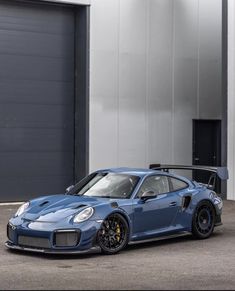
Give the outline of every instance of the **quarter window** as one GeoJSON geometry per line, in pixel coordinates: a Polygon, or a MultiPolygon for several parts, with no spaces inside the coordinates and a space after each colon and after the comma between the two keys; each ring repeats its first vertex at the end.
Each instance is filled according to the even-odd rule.
{"type": "Polygon", "coordinates": [[[172,191],[176,191],[187,188],[188,186],[189,185],[185,182],[181,180],[174,178],[170,178],[172,189],[172,191]]]}
{"type": "Polygon", "coordinates": [[[143,194],[144,192],[149,191],[153,191],[157,194],[161,194],[170,192],[168,178],[169,177],[160,175],[158,176],[151,176],[146,178],[141,187],[138,193],[138,197],[140,198],[143,194]]]}

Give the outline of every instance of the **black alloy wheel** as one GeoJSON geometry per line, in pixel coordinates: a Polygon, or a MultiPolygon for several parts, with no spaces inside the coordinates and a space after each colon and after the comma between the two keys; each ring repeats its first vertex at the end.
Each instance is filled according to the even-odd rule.
{"type": "Polygon", "coordinates": [[[104,220],[98,233],[97,241],[103,253],[108,254],[114,254],[120,251],[127,245],[129,237],[129,229],[128,224],[124,217],[121,215],[117,213],[109,215],[105,220],[104,220]]]}
{"type": "Polygon", "coordinates": [[[214,229],[215,221],[215,211],[213,205],[208,201],[202,201],[198,205],[194,214],[192,225],[192,232],[194,237],[198,239],[204,239],[209,237],[212,233],[214,229]]]}

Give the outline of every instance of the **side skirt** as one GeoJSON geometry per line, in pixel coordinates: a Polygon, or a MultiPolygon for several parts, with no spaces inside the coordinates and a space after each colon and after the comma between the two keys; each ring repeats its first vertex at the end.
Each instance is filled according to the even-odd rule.
{"type": "Polygon", "coordinates": [[[138,244],[147,242],[158,241],[166,239],[175,238],[184,236],[188,236],[191,235],[191,232],[185,231],[181,231],[183,232],[180,232],[176,234],[171,234],[148,239],[136,240],[129,241],[128,245],[138,244]]]}

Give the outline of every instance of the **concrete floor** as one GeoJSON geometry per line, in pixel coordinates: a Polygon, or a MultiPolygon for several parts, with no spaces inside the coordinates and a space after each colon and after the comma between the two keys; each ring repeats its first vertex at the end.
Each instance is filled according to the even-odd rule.
{"type": "Polygon", "coordinates": [[[13,252],[6,249],[4,245],[6,238],[5,230],[8,219],[15,211],[18,206],[0,206],[0,289],[44,289],[48,290],[63,289],[130,289],[183,289],[187,290],[194,289],[231,289],[235,290],[235,201],[224,201],[223,225],[216,229],[213,235],[208,240],[196,241],[189,236],[130,246],[118,255],[106,256],[99,254],[68,256],[58,256],[13,252]]]}

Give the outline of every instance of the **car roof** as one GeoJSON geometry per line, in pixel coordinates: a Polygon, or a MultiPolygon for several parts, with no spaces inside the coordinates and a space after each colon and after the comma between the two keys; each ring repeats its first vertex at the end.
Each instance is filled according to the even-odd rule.
{"type": "Polygon", "coordinates": [[[176,175],[175,173],[169,172],[171,173],[160,171],[162,170],[156,170],[144,168],[136,168],[124,167],[121,167],[117,168],[113,168],[101,169],[95,172],[106,172],[119,173],[132,175],[136,175],[142,178],[143,177],[147,175],[156,174],[162,174],[177,178],[182,180],[188,183],[190,180],[189,179],[185,177],[180,175],[176,175]]]}

